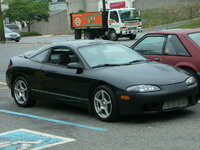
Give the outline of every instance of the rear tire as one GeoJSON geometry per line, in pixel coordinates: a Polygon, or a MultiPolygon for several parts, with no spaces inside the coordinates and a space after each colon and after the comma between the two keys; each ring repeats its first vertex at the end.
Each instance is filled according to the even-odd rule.
{"type": "Polygon", "coordinates": [[[92,32],[86,30],[84,33],[84,38],[85,40],[89,40],[94,39],[94,34],[93,36],[92,32]]]}
{"type": "Polygon", "coordinates": [[[75,40],[81,39],[82,34],[81,30],[75,30],[75,40]]]}
{"type": "Polygon", "coordinates": [[[117,108],[117,104],[116,99],[112,90],[108,86],[104,85],[103,85],[96,88],[93,93],[92,100],[93,107],[95,114],[99,120],[105,121],[106,122],[110,122],[116,120],[118,115],[117,108]]]}
{"type": "Polygon", "coordinates": [[[32,97],[30,91],[30,87],[27,81],[24,77],[20,77],[16,78],[12,86],[12,91],[14,99],[17,105],[21,107],[27,107],[31,106],[35,104],[35,100],[32,97]]]}

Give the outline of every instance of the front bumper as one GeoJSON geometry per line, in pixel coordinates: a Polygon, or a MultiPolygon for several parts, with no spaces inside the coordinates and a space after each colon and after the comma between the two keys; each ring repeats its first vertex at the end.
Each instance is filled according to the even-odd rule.
{"type": "Polygon", "coordinates": [[[189,87],[186,86],[185,83],[179,83],[179,84],[160,86],[161,90],[161,91],[156,92],[140,93],[117,92],[119,111],[121,115],[124,115],[136,114],[151,113],[160,112],[176,110],[181,109],[188,107],[189,107],[198,103],[198,96],[199,90],[196,84],[189,87]],[[186,106],[180,107],[176,107],[169,109],[163,109],[164,104],[166,101],[170,101],[175,99],[179,99],[180,98],[187,98],[188,102],[186,106]],[[129,100],[121,100],[120,97],[122,95],[126,95],[130,97],[132,98],[129,100]]]}
{"type": "Polygon", "coordinates": [[[120,35],[126,35],[137,34],[138,32],[138,30],[126,30],[128,31],[124,30],[126,31],[120,31],[120,35]]]}
{"type": "Polygon", "coordinates": [[[20,40],[20,37],[6,37],[6,40],[9,41],[13,41],[20,40]]]}

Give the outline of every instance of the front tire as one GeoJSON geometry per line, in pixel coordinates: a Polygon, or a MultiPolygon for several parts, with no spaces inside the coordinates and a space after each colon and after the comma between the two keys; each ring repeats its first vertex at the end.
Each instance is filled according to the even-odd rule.
{"type": "Polygon", "coordinates": [[[95,114],[96,115],[98,119],[108,122],[116,120],[117,116],[117,104],[116,99],[114,95],[112,89],[107,86],[103,85],[96,88],[93,93],[92,99],[93,107],[95,114]]]}
{"type": "Polygon", "coordinates": [[[111,31],[110,31],[109,35],[109,39],[113,41],[117,41],[118,40],[118,36],[114,30],[113,30],[111,31]]]}
{"type": "Polygon", "coordinates": [[[13,96],[15,101],[18,106],[23,107],[27,107],[31,106],[35,104],[35,100],[31,97],[30,88],[30,87],[27,81],[24,77],[19,77],[17,78],[16,78],[13,84],[12,89],[13,96]]]}

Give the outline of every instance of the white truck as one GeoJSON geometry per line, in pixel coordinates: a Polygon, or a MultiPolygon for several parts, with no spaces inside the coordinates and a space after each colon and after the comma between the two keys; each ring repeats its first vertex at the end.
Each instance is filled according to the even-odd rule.
{"type": "Polygon", "coordinates": [[[87,39],[101,38],[115,41],[119,39],[117,38],[124,37],[128,37],[132,40],[136,38],[137,33],[142,31],[141,26],[141,22],[140,11],[134,8],[122,8],[118,9],[113,9],[105,11],[97,12],[76,13],[71,13],[71,28],[75,30],[75,39],[81,39],[82,31],[84,31],[84,38],[87,39]]]}

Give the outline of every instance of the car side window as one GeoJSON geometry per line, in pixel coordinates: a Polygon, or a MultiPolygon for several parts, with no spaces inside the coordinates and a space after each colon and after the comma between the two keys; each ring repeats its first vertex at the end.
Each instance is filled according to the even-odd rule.
{"type": "Polygon", "coordinates": [[[117,24],[119,22],[119,18],[117,12],[115,11],[111,11],[110,14],[110,19],[114,20],[114,22],[115,20],[117,24]]]}
{"type": "Polygon", "coordinates": [[[146,55],[158,55],[163,53],[163,48],[165,41],[166,37],[162,36],[153,36],[151,37],[149,36],[147,37],[140,42],[140,43],[136,45],[133,49],[141,54],[146,55]]]}
{"type": "Polygon", "coordinates": [[[189,54],[183,45],[180,41],[178,37],[175,35],[168,35],[168,36],[165,47],[165,54],[170,55],[186,56],[189,56],[189,54]]]}
{"type": "Polygon", "coordinates": [[[70,48],[64,47],[55,47],[57,48],[53,48],[49,56],[47,63],[61,66],[67,67],[68,64],[74,62],[79,62],[79,59],[78,58],[70,48]]]}
{"type": "Polygon", "coordinates": [[[50,50],[46,50],[32,57],[31,60],[38,62],[40,62],[40,63],[45,61],[46,58],[49,51],[50,50]]]}

